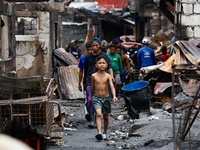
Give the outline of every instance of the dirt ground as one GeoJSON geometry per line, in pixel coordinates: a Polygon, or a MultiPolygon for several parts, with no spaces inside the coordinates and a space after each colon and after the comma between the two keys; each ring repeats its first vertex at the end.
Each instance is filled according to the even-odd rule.
{"type": "MultiPolygon", "coordinates": [[[[74,103],[70,103],[65,101],[61,101],[62,105],[62,110],[64,110],[69,116],[66,121],[67,123],[72,124],[76,131],[64,131],[64,139],[65,143],[61,146],[48,146],[47,150],[62,150],[66,149],[70,150],[79,149],[96,150],[119,149],[145,150],[169,150],[173,149],[173,138],[171,113],[166,112],[161,109],[155,109],[151,108],[149,112],[144,112],[140,113],[140,119],[131,120],[127,115],[127,111],[123,107],[124,103],[124,99],[122,97],[116,104],[112,103],[112,111],[110,115],[110,119],[108,133],[108,141],[98,142],[95,138],[96,133],[97,135],[97,130],[88,128],[88,123],[85,118],[83,106],[83,101],[77,101],[74,103]],[[117,117],[121,115],[124,115],[124,120],[118,120],[117,117]]],[[[193,126],[189,135],[189,139],[182,143],[181,149],[185,150],[187,149],[196,150],[200,149],[200,134],[199,130],[200,126],[199,116],[193,126]]]]}

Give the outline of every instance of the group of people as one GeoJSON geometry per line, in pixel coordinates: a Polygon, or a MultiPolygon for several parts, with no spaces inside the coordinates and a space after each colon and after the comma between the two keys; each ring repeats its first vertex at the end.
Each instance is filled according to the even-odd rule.
{"type": "MultiPolygon", "coordinates": [[[[80,56],[81,54],[79,48],[79,43],[80,42],[76,41],[74,46],[69,51],[78,59],[80,58],[78,67],[80,68],[79,76],[79,80],[78,87],[81,92],[82,90],[82,78],[83,80],[83,85],[85,92],[86,90],[87,101],[86,105],[88,114],[86,115],[86,119],[90,122],[89,127],[95,128],[95,118],[96,120],[96,125],[98,133],[96,136],[96,140],[102,140],[107,138],[107,132],[109,121],[109,114],[111,111],[111,98],[115,102],[117,102],[120,89],[122,85],[125,81],[126,74],[130,75],[130,66],[129,61],[127,57],[123,52],[125,47],[121,47],[119,41],[116,39],[113,40],[108,53],[107,54],[101,51],[101,42],[99,38],[93,38],[90,42],[86,43],[86,48],[87,54],[81,57],[80,56]],[[104,130],[102,134],[101,130],[101,121],[102,115],[103,113],[104,125],[104,130]]],[[[156,64],[156,61],[154,51],[148,47],[148,40],[143,39],[143,43],[144,47],[139,50],[137,55],[138,63],[138,67],[144,67],[156,64]]]]}

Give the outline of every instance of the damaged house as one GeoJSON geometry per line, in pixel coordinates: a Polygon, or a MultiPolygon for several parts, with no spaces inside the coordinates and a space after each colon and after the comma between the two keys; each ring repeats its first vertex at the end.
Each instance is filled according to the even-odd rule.
{"type": "Polygon", "coordinates": [[[1,0],[0,3],[0,20],[1,18],[0,25],[0,75],[4,75],[7,76],[11,71],[15,71],[16,69],[16,56],[15,37],[15,5],[14,5],[10,3],[5,3],[1,0]]]}
{"type": "Polygon", "coordinates": [[[47,3],[49,2],[28,2],[26,3],[15,3],[15,27],[16,49],[16,71],[19,77],[27,77],[39,75],[42,75],[46,77],[51,77],[53,72],[52,65],[52,53],[53,49],[61,47],[61,20],[60,22],[61,17],[60,13],[64,12],[64,2],[47,3]]]}

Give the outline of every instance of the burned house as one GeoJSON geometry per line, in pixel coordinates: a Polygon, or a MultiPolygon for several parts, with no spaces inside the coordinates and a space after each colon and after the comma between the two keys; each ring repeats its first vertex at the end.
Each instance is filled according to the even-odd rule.
{"type": "Polygon", "coordinates": [[[11,71],[15,71],[16,69],[16,56],[15,37],[15,25],[14,27],[15,21],[15,8],[14,4],[10,3],[6,3],[1,0],[0,3],[0,20],[1,18],[0,25],[0,75],[4,75],[7,76],[11,71]]]}
{"type": "Polygon", "coordinates": [[[174,28],[173,16],[169,15],[172,13],[168,9],[164,9],[163,11],[163,6],[161,7],[162,6],[160,4],[164,5],[165,6],[167,4],[159,2],[159,4],[157,5],[155,4],[153,0],[131,0],[130,3],[130,11],[132,15],[135,19],[136,25],[135,24],[136,39],[137,41],[141,40],[144,36],[154,36],[159,30],[163,29],[164,33],[165,32],[170,29],[173,30],[174,28]],[[157,8],[161,8],[160,7],[162,8],[160,10],[157,8]],[[168,15],[166,18],[166,14],[168,15]]]}
{"type": "Polygon", "coordinates": [[[64,12],[64,3],[60,2],[51,3],[45,2],[28,2],[26,3],[15,3],[16,10],[15,15],[15,26],[16,48],[16,71],[19,77],[27,77],[31,76],[42,75],[46,77],[52,77],[52,51],[56,48],[61,47],[61,15],[58,13],[64,12]]]}

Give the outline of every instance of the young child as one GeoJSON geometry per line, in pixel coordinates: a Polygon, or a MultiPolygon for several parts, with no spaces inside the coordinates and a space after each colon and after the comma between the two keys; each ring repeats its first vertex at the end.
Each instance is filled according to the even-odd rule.
{"type": "Polygon", "coordinates": [[[108,92],[108,84],[110,84],[111,89],[113,96],[114,103],[115,101],[116,103],[118,99],[116,97],[115,90],[112,79],[111,75],[106,73],[105,71],[108,65],[106,59],[107,58],[103,55],[99,55],[101,56],[97,57],[95,67],[98,68],[98,72],[94,73],[91,78],[92,83],[91,88],[91,92],[92,102],[96,112],[96,123],[98,132],[99,133],[95,136],[97,140],[107,139],[107,132],[109,121],[109,113],[111,113],[111,102],[110,104],[111,99],[108,92]],[[104,123],[104,131],[102,135],[101,131],[101,121],[102,115],[103,113],[104,123]],[[95,91],[95,96],[94,94],[95,91]]]}

